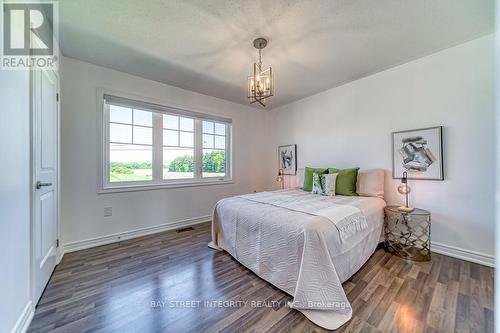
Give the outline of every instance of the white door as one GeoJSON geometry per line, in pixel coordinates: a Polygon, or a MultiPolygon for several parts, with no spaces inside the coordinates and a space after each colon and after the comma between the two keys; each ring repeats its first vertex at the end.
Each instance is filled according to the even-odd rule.
{"type": "Polygon", "coordinates": [[[32,145],[33,157],[33,236],[32,240],[34,265],[33,271],[34,285],[34,302],[37,303],[56,265],[58,224],[58,117],[58,83],[57,76],[51,71],[34,70],[32,74],[33,132],[33,141],[32,145]]]}

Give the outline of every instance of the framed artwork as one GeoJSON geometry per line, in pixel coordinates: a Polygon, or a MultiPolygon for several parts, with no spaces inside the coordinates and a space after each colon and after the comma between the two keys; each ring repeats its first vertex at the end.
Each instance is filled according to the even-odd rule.
{"type": "Polygon", "coordinates": [[[401,178],[404,171],[408,173],[408,179],[444,180],[443,150],[442,133],[442,126],[395,132],[392,133],[393,145],[393,178],[401,178]]]}
{"type": "Polygon", "coordinates": [[[279,169],[282,169],[284,175],[296,175],[297,167],[296,144],[289,145],[279,146],[278,151],[279,169]]]}

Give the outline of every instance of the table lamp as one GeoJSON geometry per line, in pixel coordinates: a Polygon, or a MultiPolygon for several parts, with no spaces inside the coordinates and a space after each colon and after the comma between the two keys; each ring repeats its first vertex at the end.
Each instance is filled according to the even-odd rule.
{"type": "Polygon", "coordinates": [[[401,183],[397,188],[399,193],[403,195],[405,195],[405,204],[404,206],[400,206],[399,205],[398,210],[405,212],[411,212],[415,209],[414,208],[409,206],[409,193],[411,192],[411,188],[408,184],[407,174],[406,170],[404,173],[403,171],[403,176],[401,179],[401,183]]]}
{"type": "Polygon", "coordinates": [[[277,178],[276,176],[276,181],[279,183],[281,183],[281,188],[284,189],[284,184],[283,169],[279,169],[278,174],[277,178]]]}

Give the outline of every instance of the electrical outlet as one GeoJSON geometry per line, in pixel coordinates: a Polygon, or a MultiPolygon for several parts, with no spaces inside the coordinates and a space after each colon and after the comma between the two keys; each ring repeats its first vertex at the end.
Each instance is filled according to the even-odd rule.
{"type": "Polygon", "coordinates": [[[104,217],[108,217],[112,216],[112,207],[104,207],[104,217]]]}

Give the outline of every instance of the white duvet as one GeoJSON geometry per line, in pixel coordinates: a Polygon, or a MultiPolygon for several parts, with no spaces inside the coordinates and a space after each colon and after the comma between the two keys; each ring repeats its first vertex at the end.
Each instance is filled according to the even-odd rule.
{"type": "Polygon", "coordinates": [[[214,248],[226,250],[237,260],[262,278],[294,297],[290,305],[300,311],[316,324],[328,329],[337,329],[352,317],[352,310],[342,286],[343,282],[353,275],[368,259],[375,250],[382,231],[384,200],[372,197],[353,197],[341,196],[327,197],[298,190],[286,190],[229,198],[219,201],[215,208],[212,221],[212,241],[209,245],[214,248]]]}

